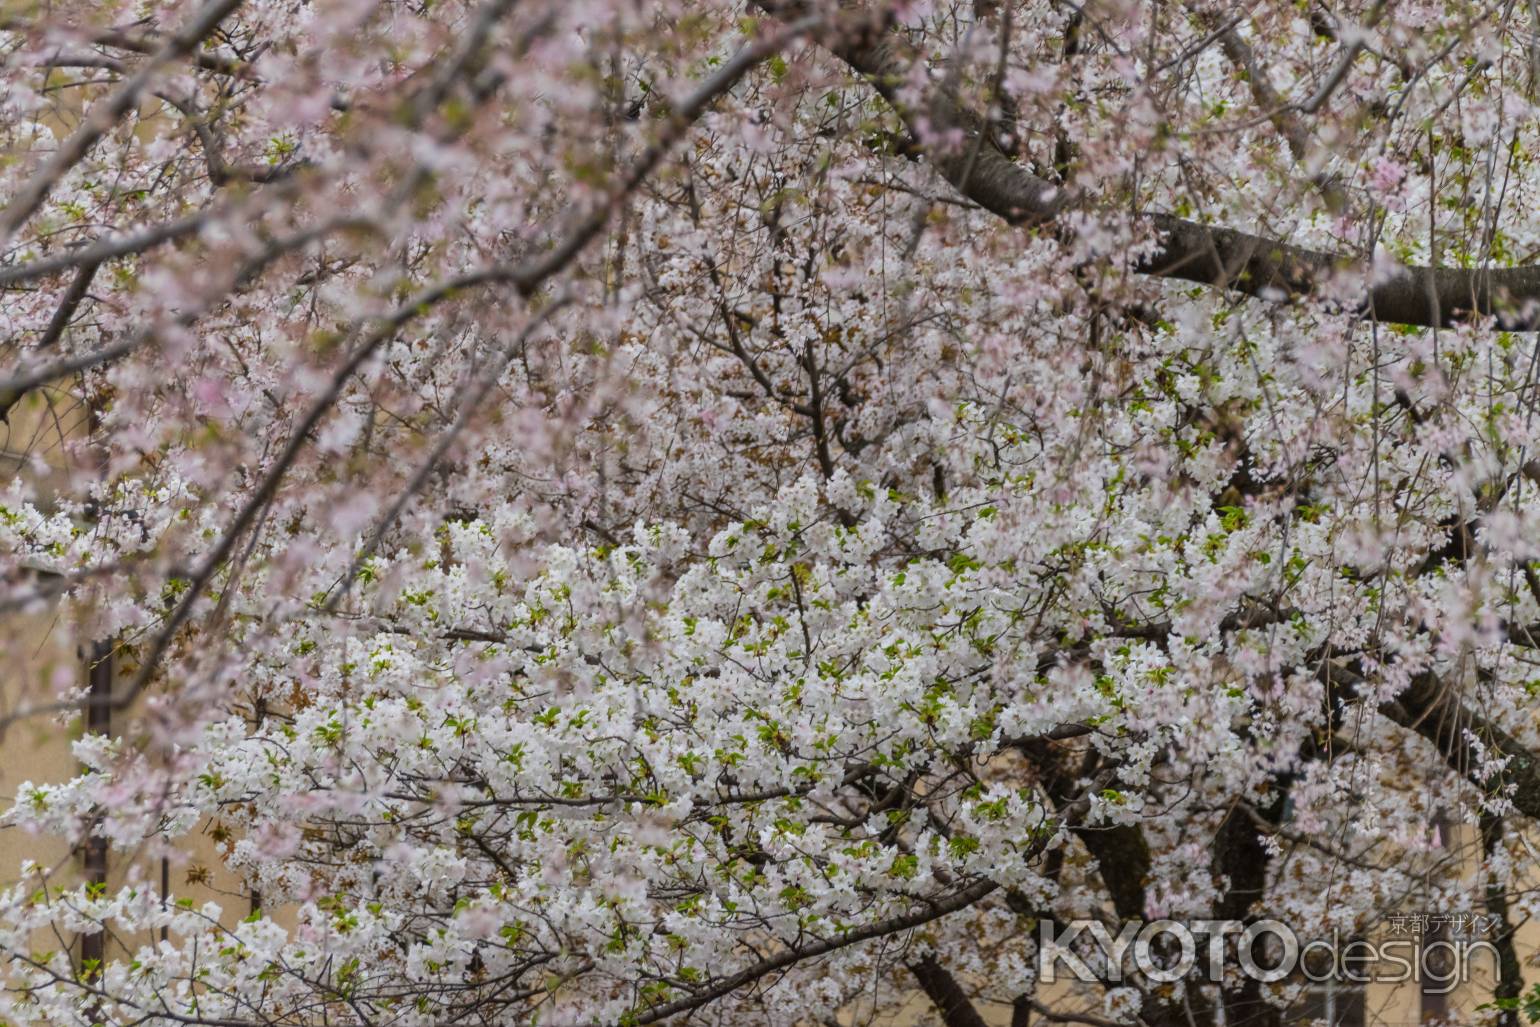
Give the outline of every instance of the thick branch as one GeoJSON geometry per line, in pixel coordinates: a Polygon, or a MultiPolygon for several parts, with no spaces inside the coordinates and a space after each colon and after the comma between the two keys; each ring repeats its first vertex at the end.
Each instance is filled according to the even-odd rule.
{"type": "MultiPolygon", "coordinates": [[[[1481,269],[1400,267],[1380,272],[1357,258],[1292,245],[1279,240],[1152,211],[1135,217],[1158,234],[1159,248],[1135,265],[1136,272],[1212,286],[1271,301],[1296,302],[1312,295],[1339,309],[1366,314],[1380,321],[1415,326],[1448,326],[1476,317],[1493,316],[1501,329],[1529,331],[1540,327],[1540,267],[1481,269]]],[[[824,40],[824,45],[861,75],[884,97],[904,121],[915,146],[960,193],[1012,224],[1048,224],[1081,199],[1036,176],[1001,152],[990,140],[984,119],[943,89],[934,90],[919,106],[906,103],[899,90],[913,61],[903,40],[874,17],[865,29],[824,40]],[[924,145],[921,139],[943,137],[960,133],[963,143],[945,148],[924,145]]],[[[806,0],[755,0],[760,8],[777,17],[796,17],[806,9],[806,0]]]]}
{"type": "MultiPolygon", "coordinates": [[[[1145,882],[1151,868],[1151,854],[1141,831],[1135,824],[1091,826],[1077,824],[1071,829],[1098,862],[1099,871],[1118,916],[1126,920],[1142,919],[1145,914],[1145,882]]],[[[1062,756],[1044,737],[1019,741],[1018,748],[1034,763],[1048,797],[1061,807],[1078,797],[1080,778],[1087,776],[1091,768],[1088,764],[1076,769],[1066,768],[1062,756]]]]}
{"type": "Polygon", "coordinates": [[[881,921],[814,943],[788,949],[694,994],[652,1007],[626,1022],[640,1027],[704,1005],[780,970],[861,942],[911,929],[973,905],[998,887],[993,881],[982,880],[972,884],[948,898],[930,901],[911,913],[881,921]]]}
{"type": "Polygon", "coordinates": [[[1492,721],[1464,705],[1455,691],[1433,674],[1419,674],[1394,702],[1382,704],[1380,712],[1432,742],[1451,768],[1484,789],[1504,791],[1517,810],[1531,818],[1540,819],[1540,769],[1531,750],[1492,721]],[[1501,770],[1485,772],[1477,748],[1486,752],[1488,760],[1507,758],[1501,770]]]}
{"type": "MultiPolygon", "coordinates": [[[[148,56],[156,55],[165,45],[165,38],[152,34],[137,35],[115,29],[100,29],[87,26],[60,26],[29,22],[20,18],[0,18],[0,31],[40,34],[51,31],[59,31],[77,36],[95,45],[114,48],[148,56]]],[[[181,55],[202,69],[243,79],[256,80],[249,63],[236,59],[198,50],[181,55]]]]}
{"type": "Polygon", "coordinates": [[[85,263],[79,268],[65,292],[48,325],[36,344],[36,349],[41,350],[52,347],[64,334],[81,303],[85,298],[100,265],[100,261],[85,263]]]}
{"type": "MultiPolygon", "coordinates": [[[[1470,708],[1452,688],[1433,673],[1419,673],[1401,693],[1377,706],[1381,715],[1431,742],[1450,769],[1480,788],[1507,798],[1519,812],[1533,819],[1540,819],[1540,767],[1532,750],[1488,718],[1470,708]],[[1507,759],[1499,770],[1492,763],[1507,759]],[[1486,753],[1484,762],[1477,753],[1486,753]]],[[[1327,689],[1328,716],[1334,731],[1344,704],[1360,700],[1368,683],[1356,663],[1345,666],[1324,660],[1318,674],[1327,689]]]]}
{"type": "Polygon", "coordinates": [[[945,1027],[987,1027],[986,1023],[953,975],[930,954],[907,964],[909,968],[941,1016],[945,1027]]]}

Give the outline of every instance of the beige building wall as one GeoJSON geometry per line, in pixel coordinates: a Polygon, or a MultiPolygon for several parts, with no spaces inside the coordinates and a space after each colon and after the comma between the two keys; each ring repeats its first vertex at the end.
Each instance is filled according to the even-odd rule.
{"type": "MultiPolygon", "coordinates": [[[[88,687],[94,655],[93,640],[84,639],[57,602],[47,601],[23,612],[7,611],[0,643],[0,809],[10,809],[23,783],[61,784],[81,772],[71,747],[81,735],[83,719],[79,714],[23,714],[56,701],[62,690],[88,687]]],[[[38,390],[23,397],[0,423],[0,482],[19,477],[31,484],[44,508],[70,471],[67,444],[85,438],[88,415],[78,398],[63,390],[38,390]]],[[[250,912],[250,895],[224,862],[225,847],[214,840],[214,824],[206,822],[179,843],[170,860],[151,854],[107,853],[106,884],[112,890],[134,878],[158,889],[164,884],[172,897],[218,902],[232,922],[250,912]]],[[[37,863],[36,886],[56,889],[74,887],[87,877],[87,856],[56,837],[39,836],[17,827],[0,828],[0,882],[14,884],[25,861],[37,863]]],[[[53,579],[30,568],[15,568],[22,585],[46,594],[53,579]]],[[[105,953],[111,959],[153,938],[107,937],[105,953]]],[[[112,730],[132,724],[133,708],[113,716],[112,730]]],[[[38,938],[38,951],[57,949],[58,939],[38,938]]],[[[80,940],[70,939],[78,956],[80,940]]]]}
{"type": "MultiPolygon", "coordinates": [[[[5,630],[0,635],[0,718],[8,721],[30,708],[51,700],[60,687],[77,687],[85,681],[85,664],[72,627],[64,621],[55,603],[40,608],[5,613],[5,630]]],[[[81,404],[67,393],[39,389],[17,401],[0,427],[0,481],[9,482],[18,477],[34,484],[44,503],[65,470],[64,441],[84,435],[86,416],[81,404]]],[[[0,803],[8,809],[23,781],[54,785],[67,780],[78,771],[70,746],[77,733],[54,717],[20,717],[6,726],[0,737],[0,803]]],[[[13,883],[24,861],[31,860],[44,869],[59,868],[58,880],[75,878],[71,852],[63,841],[12,828],[0,831],[0,880],[13,883]]],[[[14,568],[18,587],[46,590],[48,578],[26,568],[14,568]]]]}

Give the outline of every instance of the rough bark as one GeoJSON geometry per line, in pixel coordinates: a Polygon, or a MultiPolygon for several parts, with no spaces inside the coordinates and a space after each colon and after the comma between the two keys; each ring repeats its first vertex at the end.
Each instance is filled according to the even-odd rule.
{"type": "MultiPolygon", "coordinates": [[[[1277,239],[1220,226],[1204,224],[1162,212],[1143,212],[1135,217],[1157,233],[1160,242],[1154,253],[1136,262],[1134,270],[1147,275],[1197,283],[1275,302],[1296,302],[1313,297],[1329,307],[1370,316],[1379,321],[1414,326],[1448,326],[1490,316],[1502,330],[1527,331],[1540,327],[1540,267],[1474,269],[1401,266],[1377,271],[1357,257],[1305,248],[1277,239]]],[[[911,146],[963,195],[1013,225],[1048,225],[1072,207],[1095,209],[1094,198],[1079,196],[1035,175],[1001,151],[990,138],[985,119],[939,86],[919,104],[907,103],[899,90],[912,60],[903,39],[873,16],[828,36],[822,44],[868,81],[889,103],[908,128],[911,146]],[[944,149],[927,147],[921,139],[958,131],[963,143],[944,149]],[[932,128],[923,138],[918,128],[923,121],[932,128]]],[[[757,7],[778,18],[796,18],[808,11],[808,0],[756,0],[757,7]]]]}
{"type": "Polygon", "coordinates": [[[1389,718],[1432,742],[1450,768],[1483,789],[1505,794],[1519,812],[1533,819],[1540,819],[1540,777],[1533,752],[1512,735],[1465,704],[1456,690],[1433,674],[1418,675],[1394,701],[1382,704],[1379,710],[1389,718]],[[1477,752],[1477,746],[1486,750],[1489,758],[1508,758],[1502,769],[1484,769],[1477,752]]]}
{"type": "Polygon", "coordinates": [[[908,963],[910,970],[940,1015],[946,1027],[987,1027],[986,1023],[953,975],[932,956],[928,955],[908,963]]]}

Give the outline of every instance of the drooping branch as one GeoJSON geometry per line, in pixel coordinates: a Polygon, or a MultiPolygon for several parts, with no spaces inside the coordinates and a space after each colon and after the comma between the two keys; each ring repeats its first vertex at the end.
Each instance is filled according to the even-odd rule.
{"type": "MultiPolygon", "coordinates": [[[[204,591],[253,522],[264,511],[322,419],[329,413],[353,375],[406,325],[444,303],[477,289],[502,286],[527,299],[574,261],[607,224],[614,213],[668,155],[699,117],[754,67],[817,26],[820,20],[809,16],[779,32],[765,34],[747,43],[679,102],[655,141],[633,162],[606,195],[575,221],[568,235],[549,250],[524,263],[497,263],[443,279],[422,289],[381,318],[356,323],[350,331],[362,337],[291,432],[290,439],[193,572],[188,587],[149,642],[135,677],[119,693],[84,700],[63,700],[0,717],[0,729],[24,717],[85,707],[123,710],[145,690],[179,630],[188,622],[204,591]]],[[[0,402],[14,402],[14,383],[0,383],[0,402]]],[[[503,8],[507,0],[490,0],[488,8],[503,8]]],[[[102,362],[88,359],[78,370],[102,362]]]]}
{"type": "Polygon", "coordinates": [[[1449,684],[1433,674],[1421,674],[1392,702],[1382,704],[1380,710],[1392,720],[1430,740],[1450,767],[1484,789],[1501,791],[1519,812],[1540,820],[1540,769],[1531,750],[1494,722],[1469,707],[1449,684]],[[1500,769],[1491,769],[1494,761],[1507,760],[1500,769]]]}
{"type": "MultiPolygon", "coordinates": [[[[1378,704],[1379,714],[1430,741],[1451,770],[1485,791],[1508,799],[1517,811],[1532,819],[1540,819],[1540,765],[1530,748],[1490,719],[1475,711],[1448,682],[1431,672],[1418,673],[1399,694],[1378,704]]],[[[1369,685],[1356,661],[1346,666],[1324,661],[1318,674],[1327,688],[1327,703],[1334,719],[1344,704],[1361,700],[1369,685]]]]}
{"type": "MultiPolygon", "coordinates": [[[[1138,273],[1215,287],[1274,302],[1296,303],[1313,296],[1332,308],[1364,314],[1382,322],[1425,327],[1445,327],[1490,316],[1502,330],[1528,331],[1540,328],[1540,266],[1476,269],[1399,266],[1379,269],[1354,256],[1316,250],[1240,230],[1201,223],[1162,212],[1145,212],[1134,217],[1157,235],[1158,247],[1133,265],[1138,273]]],[[[918,103],[910,103],[900,91],[913,60],[904,41],[875,14],[862,29],[824,39],[822,44],[870,83],[904,121],[912,144],[961,194],[1013,225],[1048,225],[1072,207],[1095,207],[1094,199],[1059,188],[1014,162],[991,141],[985,119],[943,88],[934,89],[918,103]],[[940,147],[924,140],[960,138],[962,143],[940,147]]],[[[809,0],[755,0],[760,9],[780,19],[802,16],[809,0]]]]}
{"type": "Polygon", "coordinates": [[[197,12],[131,77],[91,108],[79,127],[64,139],[48,160],[20,189],[0,213],[0,243],[8,242],[42,205],[66,172],[77,164],[137,103],[151,80],[164,65],[190,53],[239,7],[241,0],[213,0],[197,12]]]}

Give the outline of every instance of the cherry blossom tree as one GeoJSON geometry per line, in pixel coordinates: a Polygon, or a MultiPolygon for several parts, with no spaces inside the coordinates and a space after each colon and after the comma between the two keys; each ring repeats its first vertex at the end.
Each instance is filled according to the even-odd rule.
{"type": "MultiPolygon", "coordinates": [[[[176,0],[139,4],[8,1],[0,10],[1,410],[68,400],[88,415],[45,490],[25,472],[0,497],[5,616],[58,609],[108,671],[72,681],[7,681],[4,728],[84,725],[76,778],[20,785],[4,822],[119,861],[169,852],[211,824],[251,897],[214,905],[33,861],[0,893],[1,1019],[14,1024],[359,1025],[869,1022],[921,991],[948,1027],[973,1027],[1002,1005],[1016,1024],[1273,1025],[1299,1000],[1297,983],[1133,978],[1065,1004],[1037,987],[1037,928],[1082,917],[1284,919],[1302,929],[1363,931],[1408,897],[1501,917],[1497,1020],[1515,1024],[1522,979],[1511,930],[1539,910],[1526,837],[1540,811],[1540,459],[1534,454],[1540,283],[1540,14],[1512,0],[1277,2],[1001,0],[833,3],[816,0],[176,0]]],[[[37,643],[19,626],[0,634],[10,661],[37,643]]]]}

